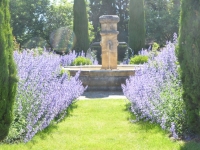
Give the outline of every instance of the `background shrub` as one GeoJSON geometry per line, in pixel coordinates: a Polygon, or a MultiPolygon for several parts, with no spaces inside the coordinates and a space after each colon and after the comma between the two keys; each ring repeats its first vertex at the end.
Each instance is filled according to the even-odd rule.
{"type": "Polygon", "coordinates": [[[157,51],[159,49],[160,45],[158,43],[154,42],[152,46],[152,51],[157,51]]]}
{"type": "Polygon", "coordinates": [[[60,62],[62,66],[67,66],[72,65],[72,63],[76,58],[77,55],[75,51],[74,51],[70,52],[70,53],[66,55],[62,55],[60,60],[62,60],[60,62]]]}
{"type": "Polygon", "coordinates": [[[130,64],[143,64],[148,62],[148,56],[140,55],[136,55],[130,59],[130,64]]]}
{"type": "Polygon", "coordinates": [[[62,55],[61,58],[61,62],[60,62],[63,67],[67,66],[76,65],[76,66],[81,65],[82,62],[82,65],[89,65],[93,64],[94,65],[98,65],[98,62],[96,58],[96,54],[90,51],[89,53],[88,51],[86,55],[83,51],[78,53],[77,53],[74,51],[76,50],[72,51],[68,54],[66,55],[62,55]],[[80,57],[82,58],[77,58],[80,57]]]}
{"type": "Polygon", "coordinates": [[[88,65],[92,65],[92,64],[91,60],[85,57],[80,56],[76,58],[72,63],[73,66],[88,65]]]}

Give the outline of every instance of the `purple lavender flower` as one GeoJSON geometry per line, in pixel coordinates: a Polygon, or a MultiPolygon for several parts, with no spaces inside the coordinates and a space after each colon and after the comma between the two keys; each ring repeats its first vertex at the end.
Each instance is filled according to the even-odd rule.
{"type": "MultiPolygon", "coordinates": [[[[83,51],[79,53],[76,53],[74,49],[72,53],[71,51],[69,54],[61,56],[60,64],[65,67],[66,66],[70,66],[75,59],[79,56],[84,57],[86,57],[86,55],[83,51]]],[[[93,65],[98,65],[98,62],[96,58],[93,58],[92,56],[88,58],[91,60],[91,61],[93,65]]]]}
{"type": "MultiPolygon", "coordinates": [[[[18,85],[18,89],[16,99],[16,104],[15,115],[18,120],[25,120],[25,123],[20,127],[24,129],[19,133],[21,137],[26,142],[30,140],[37,132],[42,130],[48,126],[54,118],[61,114],[65,115],[65,111],[69,105],[85,91],[85,89],[82,85],[81,81],[78,79],[79,73],[74,77],[70,77],[65,73],[60,76],[61,70],[60,63],[63,58],[57,55],[51,53],[45,52],[40,55],[36,55],[32,52],[22,51],[21,53],[17,52],[14,53],[14,57],[17,65],[19,80],[18,85]]],[[[65,57],[69,57],[62,63],[69,64],[71,60],[75,57],[75,52],[73,52],[65,57]]]]}
{"type": "MultiPolygon", "coordinates": [[[[130,100],[131,104],[131,111],[136,115],[137,119],[147,120],[155,122],[160,124],[162,128],[170,131],[171,125],[173,121],[174,128],[177,127],[176,133],[174,129],[172,133],[174,137],[179,137],[175,135],[182,134],[182,124],[184,124],[184,115],[179,115],[183,113],[184,107],[184,103],[182,97],[182,87],[180,77],[178,71],[179,66],[177,64],[177,59],[175,55],[175,44],[169,42],[156,57],[153,57],[144,65],[140,69],[135,71],[135,75],[130,77],[122,87],[124,95],[130,100]]],[[[142,55],[146,54],[143,50],[141,53],[142,55]]]]}
{"type": "Polygon", "coordinates": [[[178,134],[177,136],[175,125],[173,121],[171,124],[170,132],[171,132],[173,137],[175,138],[173,139],[178,139],[178,134]]]}

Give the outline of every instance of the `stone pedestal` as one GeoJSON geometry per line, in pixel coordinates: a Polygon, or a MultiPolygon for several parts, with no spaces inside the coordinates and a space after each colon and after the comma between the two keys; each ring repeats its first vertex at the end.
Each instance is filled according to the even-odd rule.
{"type": "Polygon", "coordinates": [[[117,69],[117,56],[118,58],[117,49],[118,43],[117,36],[119,32],[117,30],[117,24],[119,21],[119,17],[116,15],[104,15],[100,17],[99,20],[101,24],[101,30],[100,34],[101,36],[101,40],[100,44],[102,49],[102,69],[117,69]]]}

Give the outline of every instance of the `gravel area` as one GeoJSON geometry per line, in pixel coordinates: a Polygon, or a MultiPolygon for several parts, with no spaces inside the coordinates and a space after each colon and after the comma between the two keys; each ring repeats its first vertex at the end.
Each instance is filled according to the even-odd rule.
{"type": "Polygon", "coordinates": [[[91,91],[89,92],[84,92],[84,94],[78,98],[78,100],[82,100],[97,99],[127,99],[123,94],[123,92],[115,91],[91,91]]]}

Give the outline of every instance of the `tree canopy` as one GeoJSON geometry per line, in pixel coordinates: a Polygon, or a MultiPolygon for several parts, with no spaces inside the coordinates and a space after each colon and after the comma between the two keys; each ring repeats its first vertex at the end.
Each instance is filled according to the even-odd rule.
{"type": "Polygon", "coordinates": [[[89,20],[91,21],[94,28],[95,37],[94,41],[100,41],[100,36],[99,31],[100,33],[100,28],[99,17],[102,15],[118,15],[120,19],[120,21],[118,24],[118,29],[119,33],[118,37],[119,41],[123,41],[127,42],[128,40],[128,16],[129,18],[128,12],[129,0],[93,0],[89,0],[90,11],[89,15],[90,14],[89,20]]]}
{"type": "Polygon", "coordinates": [[[146,33],[146,42],[149,43],[154,42],[154,41],[161,44],[165,44],[167,40],[168,41],[172,41],[173,39],[173,35],[174,33],[178,33],[179,23],[178,25],[180,10],[180,0],[145,0],[145,7],[146,33]]]}
{"type": "Polygon", "coordinates": [[[49,0],[38,0],[34,1],[28,0],[11,0],[10,2],[11,8],[10,6],[11,14],[11,24],[13,28],[13,34],[15,37],[18,43],[20,43],[21,47],[24,48],[34,48],[39,46],[41,47],[46,46],[50,46],[52,49],[55,48],[52,42],[50,37],[52,32],[54,32],[60,28],[64,27],[68,27],[66,28],[71,31],[71,32],[67,33],[67,37],[72,31],[73,25],[73,4],[69,2],[63,1],[60,2],[62,3],[52,3],[51,4],[49,0]]]}
{"type": "Polygon", "coordinates": [[[30,0],[10,0],[11,20],[11,25],[13,28],[13,34],[15,37],[18,43],[20,43],[21,46],[27,42],[28,42],[28,40],[34,37],[42,37],[46,19],[46,15],[48,8],[49,4],[49,0],[38,0],[34,1],[30,0]]]}
{"type": "MultiPolygon", "coordinates": [[[[71,31],[73,27],[73,1],[65,0],[56,1],[48,0],[37,0],[33,1],[29,0],[10,0],[11,20],[11,25],[13,28],[13,33],[15,37],[17,42],[20,43],[21,47],[27,47],[29,48],[38,46],[48,46],[53,49],[56,47],[52,43],[52,38],[51,33],[60,28],[66,27],[71,31]]],[[[153,42],[156,42],[160,44],[165,44],[165,42],[172,39],[174,32],[178,33],[178,24],[180,8],[180,0],[144,0],[145,21],[146,37],[146,44],[153,42]]],[[[87,0],[86,5],[87,9],[86,10],[89,15],[88,25],[89,29],[89,41],[93,40],[93,35],[94,33],[94,38],[93,42],[97,42],[100,41],[100,28],[99,17],[102,15],[119,15],[120,21],[118,24],[118,32],[119,30],[118,40],[121,42],[128,42],[128,22],[130,18],[129,13],[129,6],[130,0],[87,0]]],[[[71,44],[68,44],[68,50],[71,46],[71,44]]],[[[72,43],[71,41],[68,43],[72,43]]]]}

